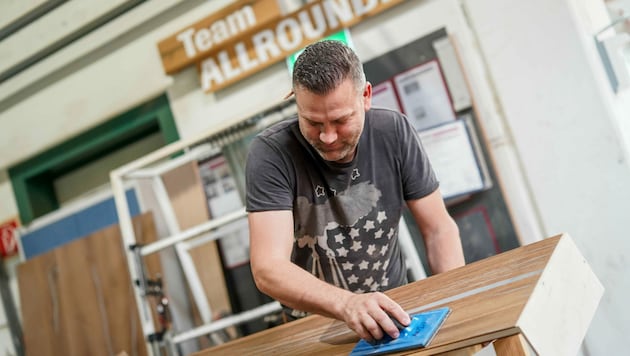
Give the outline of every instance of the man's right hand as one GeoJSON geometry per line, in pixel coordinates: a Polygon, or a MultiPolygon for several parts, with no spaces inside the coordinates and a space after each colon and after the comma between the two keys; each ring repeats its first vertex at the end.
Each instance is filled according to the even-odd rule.
{"type": "Polygon", "coordinates": [[[399,330],[391,318],[395,319],[404,326],[408,326],[411,321],[410,316],[405,312],[403,308],[383,293],[377,292],[372,293],[360,294],[349,294],[344,301],[342,313],[341,317],[344,322],[363,339],[369,342],[380,340],[384,335],[383,331],[393,338],[399,337],[399,330]]]}

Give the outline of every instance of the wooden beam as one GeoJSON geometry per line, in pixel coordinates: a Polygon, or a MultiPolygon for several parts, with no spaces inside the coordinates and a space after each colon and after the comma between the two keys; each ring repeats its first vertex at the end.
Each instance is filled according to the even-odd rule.
{"type": "Polygon", "coordinates": [[[520,334],[497,339],[493,344],[495,351],[496,355],[499,356],[507,355],[512,356],[530,356],[529,347],[521,334],[520,334]]]}

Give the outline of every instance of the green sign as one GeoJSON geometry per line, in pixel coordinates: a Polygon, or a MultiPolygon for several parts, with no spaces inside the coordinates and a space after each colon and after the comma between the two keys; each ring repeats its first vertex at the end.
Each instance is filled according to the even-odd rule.
{"type": "MultiPolygon", "coordinates": [[[[342,42],[349,46],[350,48],[354,49],[351,39],[349,31],[346,29],[335,33],[321,39],[319,40],[337,40],[342,42]]],[[[302,53],[303,49],[302,49],[286,57],[286,61],[288,68],[290,77],[291,76],[295,62],[300,54],[302,53]]]]}

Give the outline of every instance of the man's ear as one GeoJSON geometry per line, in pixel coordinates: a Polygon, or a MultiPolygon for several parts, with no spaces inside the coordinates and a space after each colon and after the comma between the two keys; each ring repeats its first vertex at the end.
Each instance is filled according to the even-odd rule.
{"type": "Polygon", "coordinates": [[[368,111],[371,107],[372,91],[372,86],[370,82],[368,81],[365,86],[362,96],[364,107],[364,111],[368,111]]]}

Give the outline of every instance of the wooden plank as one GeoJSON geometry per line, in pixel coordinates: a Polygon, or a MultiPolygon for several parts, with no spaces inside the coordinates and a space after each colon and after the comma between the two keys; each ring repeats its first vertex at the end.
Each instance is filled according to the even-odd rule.
{"type": "MultiPolygon", "coordinates": [[[[519,333],[515,325],[559,238],[551,238],[536,244],[526,246],[491,257],[445,273],[436,275],[386,292],[408,311],[414,312],[446,305],[452,308],[452,312],[428,348],[417,354],[432,354],[460,349],[494,339],[519,333]]],[[[209,355],[213,353],[254,354],[284,353],[299,354],[320,353],[330,355],[348,354],[359,338],[342,322],[319,316],[311,316],[236,340],[230,343],[203,351],[199,355],[209,355]]]]}
{"type": "MultiPolygon", "coordinates": [[[[75,241],[23,263],[18,266],[18,274],[26,351],[27,355],[111,355],[125,351],[134,354],[147,354],[141,330],[124,252],[119,227],[115,225],[75,241]]],[[[132,219],[139,242],[149,242],[155,240],[155,230],[151,213],[132,219]]],[[[159,260],[153,260],[151,269],[159,268],[159,260]]]]}
{"type": "Polygon", "coordinates": [[[219,268],[220,266],[220,254],[216,241],[211,241],[189,250],[190,255],[196,268],[206,296],[214,314],[221,313],[231,314],[231,307],[227,293],[227,288],[225,281],[223,270],[219,268]]]}
{"type": "Polygon", "coordinates": [[[62,355],[68,355],[66,341],[60,319],[60,309],[59,302],[60,296],[58,288],[58,272],[55,255],[51,253],[45,253],[17,266],[17,274],[22,322],[25,349],[26,355],[52,355],[56,353],[62,355]]]}
{"type": "MultiPolygon", "coordinates": [[[[90,263],[96,274],[95,286],[97,290],[99,305],[102,298],[102,305],[108,326],[107,334],[110,338],[111,345],[107,349],[115,354],[126,351],[132,354],[146,354],[146,348],[140,328],[140,322],[135,303],[121,236],[118,226],[114,226],[100,232],[100,238],[93,238],[88,241],[92,254],[90,263]]],[[[156,240],[156,233],[152,215],[148,213],[133,219],[134,232],[139,244],[149,243],[156,240]]],[[[160,272],[159,255],[153,255],[146,263],[148,269],[152,275],[160,272]]]]}
{"type": "MultiPolygon", "coordinates": [[[[452,312],[428,348],[415,354],[419,355],[432,354],[454,350],[487,341],[483,339],[477,340],[473,338],[477,335],[493,336],[490,339],[518,333],[518,329],[512,327],[517,319],[536,280],[536,276],[516,282],[448,303],[452,312]],[[503,296],[503,303],[496,304],[496,295],[503,296]]],[[[358,337],[340,321],[316,316],[312,316],[248,336],[233,343],[209,349],[207,355],[218,353],[269,354],[275,352],[281,354],[292,354],[296,352],[306,354],[321,353],[329,355],[347,355],[358,341],[358,337]]],[[[431,283],[427,288],[434,288],[431,283]]]]}
{"type": "Polygon", "coordinates": [[[530,356],[529,349],[526,342],[521,334],[511,336],[502,338],[495,341],[493,345],[497,356],[530,356]]]}
{"type": "Polygon", "coordinates": [[[102,284],[92,262],[94,251],[90,250],[89,241],[93,239],[103,239],[103,232],[97,232],[87,237],[79,239],[60,248],[53,250],[57,260],[59,271],[59,281],[58,286],[61,297],[60,302],[62,320],[68,342],[68,355],[84,355],[105,356],[113,353],[107,320],[107,315],[101,310],[105,309],[104,295],[98,291],[102,288],[102,284]]]}
{"type": "MultiPolygon", "coordinates": [[[[195,226],[210,219],[206,197],[199,173],[197,162],[190,162],[164,174],[162,178],[178,222],[182,230],[195,226]]],[[[220,256],[216,241],[212,241],[189,252],[198,272],[209,303],[213,310],[231,312],[231,307],[220,256]]]]}
{"type": "MultiPolygon", "coordinates": [[[[145,245],[157,241],[158,234],[154,218],[152,213],[148,212],[132,219],[135,238],[136,236],[136,243],[145,245]]],[[[163,275],[161,262],[159,254],[152,254],[152,255],[144,257],[143,261],[150,277],[152,277],[159,275],[163,275]]],[[[121,248],[124,249],[121,238],[119,238],[121,241],[121,248]]]]}
{"type": "Polygon", "coordinates": [[[200,176],[198,167],[196,162],[189,162],[163,174],[162,179],[169,198],[179,226],[182,231],[199,224],[208,221],[209,216],[206,198],[200,176]]]}
{"type": "MultiPolygon", "coordinates": [[[[592,287],[588,265],[576,254],[577,250],[568,247],[573,244],[567,234],[554,237],[479,261],[466,266],[394,289],[386,293],[411,313],[448,305],[453,311],[427,348],[397,354],[432,355],[454,351],[518,334],[523,332],[535,351],[541,354],[572,354],[563,342],[556,352],[541,352],[522,327],[536,327],[549,335],[549,341],[569,339],[572,347],[579,347],[581,339],[576,338],[568,324],[576,320],[581,327],[584,320],[590,320],[594,311],[591,304],[584,310],[567,309],[574,313],[584,312],[585,316],[565,315],[554,309],[561,308],[556,302],[565,301],[565,293],[577,292],[584,293],[582,287],[592,287]],[[572,274],[568,283],[559,283],[558,278],[572,274]],[[585,286],[574,283],[586,275],[587,279],[585,286]],[[563,269],[562,265],[575,266],[579,261],[581,268],[563,269]],[[553,307],[549,310],[542,308],[544,303],[552,303],[553,307]],[[546,322],[556,326],[552,329],[545,327],[546,322]]],[[[310,316],[302,319],[203,351],[197,355],[224,354],[311,354],[344,355],[351,351],[358,340],[357,336],[341,322],[319,316],[310,316]]],[[[589,296],[585,300],[592,304],[593,296],[589,296]]]]}

